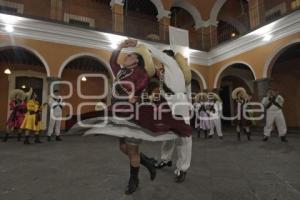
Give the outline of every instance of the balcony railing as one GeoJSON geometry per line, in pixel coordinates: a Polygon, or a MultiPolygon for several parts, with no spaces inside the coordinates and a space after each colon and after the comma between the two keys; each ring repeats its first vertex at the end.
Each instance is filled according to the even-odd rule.
{"type": "MultiPolygon", "coordinates": [[[[31,0],[29,5],[26,0],[6,0],[0,2],[0,12],[14,15],[66,24],[67,25],[86,28],[103,32],[115,33],[132,37],[163,43],[168,43],[168,25],[158,22],[155,16],[141,16],[113,13],[108,0],[99,0],[81,1],[67,0],[59,1],[43,0],[42,4],[40,0],[31,0]]],[[[219,45],[237,38],[251,31],[278,19],[300,8],[300,0],[264,0],[264,4],[259,4],[251,7],[239,15],[234,17],[233,20],[225,20],[219,19],[219,23],[217,28],[212,28],[208,29],[202,28],[199,30],[190,30],[190,48],[207,51],[219,45]]]]}

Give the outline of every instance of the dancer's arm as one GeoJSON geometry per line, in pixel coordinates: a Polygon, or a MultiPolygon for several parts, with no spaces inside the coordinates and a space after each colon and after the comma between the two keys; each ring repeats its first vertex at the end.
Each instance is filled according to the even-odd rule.
{"type": "Polygon", "coordinates": [[[122,48],[121,47],[116,50],[112,52],[112,55],[110,59],[110,64],[113,74],[114,72],[115,77],[119,71],[121,68],[121,67],[117,62],[118,58],[122,48]]]}

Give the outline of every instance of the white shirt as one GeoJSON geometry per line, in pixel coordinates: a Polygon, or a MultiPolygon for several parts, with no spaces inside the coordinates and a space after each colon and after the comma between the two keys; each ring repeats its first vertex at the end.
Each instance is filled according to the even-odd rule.
{"type": "MultiPolygon", "coordinates": [[[[284,103],[284,99],[281,95],[277,95],[276,100],[275,98],[275,102],[279,104],[282,107],[284,103]]],[[[272,104],[267,110],[267,111],[276,112],[281,110],[282,109],[276,106],[277,105],[272,104]]],[[[262,101],[262,104],[266,107],[270,102],[268,95],[267,97],[264,97],[262,101]]]]}

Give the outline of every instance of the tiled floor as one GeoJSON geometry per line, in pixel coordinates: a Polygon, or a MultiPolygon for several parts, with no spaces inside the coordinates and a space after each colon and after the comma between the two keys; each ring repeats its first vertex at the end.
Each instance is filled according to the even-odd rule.
{"type": "MultiPolygon", "coordinates": [[[[65,137],[62,143],[53,142],[36,145],[25,146],[12,140],[5,144],[0,142],[0,200],[7,200],[117,200],[121,199],[152,200],[296,200],[300,199],[300,136],[294,135],[288,138],[289,144],[282,144],[277,137],[266,143],[261,142],[261,137],[254,137],[252,142],[243,141],[238,143],[233,136],[226,136],[222,142],[216,138],[209,140],[193,138],[193,155],[192,164],[186,180],[183,184],[174,184],[173,169],[165,169],[159,172],[156,180],[151,183],[147,171],[142,167],[140,171],[140,187],[134,195],[130,196],[124,195],[124,190],[128,180],[129,165],[127,159],[118,149],[118,139],[102,136],[96,137],[92,136],[88,137],[73,136],[65,137]]],[[[142,151],[149,155],[159,157],[160,143],[144,143],[141,147],[142,151]]]]}

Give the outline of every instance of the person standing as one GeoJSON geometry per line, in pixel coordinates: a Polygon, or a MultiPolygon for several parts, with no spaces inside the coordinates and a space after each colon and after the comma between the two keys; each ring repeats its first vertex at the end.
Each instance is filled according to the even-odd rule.
{"type": "Polygon", "coordinates": [[[14,133],[13,132],[18,134],[17,139],[18,137],[18,141],[21,141],[21,130],[20,128],[24,119],[24,116],[26,112],[26,105],[24,100],[25,100],[26,95],[24,91],[19,89],[15,89],[10,93],[10,97],[11,101],[9,105],[10,106],[10,110],[12,111],[6,124],[7,126],[7,132],[4,137],[3,140],[3,142],[7,142],[8,138],[10,133],[14,133]]]}
{"type": "Polygon", "coordinates": [[[29,143],[30,145],[29,136],[30,138],[30,133],[34,134],[35,140],[33,141],[37,144],[42,143],[40,140],[39,135],[40,130],[41,132],[41,111],[42,107],[41,107],[39,102],[35,99],[37,99],[37,94],[33,92],[30,98],[27,102],[26,104],[27,112],[25,115],[23,122],[20,128],[24,130],[25,130],[25,137],[24,144],[28,145],[29,143]]]}
{"type": "Polygon", "coordinates": [[[222,101],[220,97],[215,93],[209,93],[208,96],[209,108],[209,112],[208,110],[210,117],[211,127],[209,135],[209,138],[212,138],[215,132],[214,132],[216,128],[216,130],[217,134],[219,138],[219,139],[223,139],[222,126],[221,122],[222,108],[222,101]]]}
{"type": "Polygon", "coordinates": [[[247,109],[247,103],[248,103],[250,98],[245,89],[241,87],[237,87],[232,93],[232,99],[235,101],[237,110],[236,128],[237,136],[237,140],[240,141],[241,139],[241,131],[245,131],[248,141],[252,140],[251,139],[251,134],[250,130],[251,122],[249,119],[250,118],[249,113],[244,112],[245,109],[247,109]]]}
{"type": "Polygon", "coordinates": [[[287,132],[287,129],[285,119],[282,110],[284,103],[284,98],[277,92],[270,88],[267,93],[267,96],[263,98],[262,103],[264,105],[266,112],[266,124],[264,128],[264,136],[263,141],[267,142],[273,129],[273,124],[274,126],[274,123],[278,130],[278,132],[282,142],[287,142],[286,136],[287,132]]]}
{"type": "Polygon", "coordinates": [[[59,97],[59,90],[54,90],[52,95],[49,97],[49,101],[48,104],[50,108],[50,118],[47,136],[48,143],[49,142],[51,141],[51,137],[53,133],[54,131],[56,136],[55,139],[57,141],[62,141],[61,137],[60,136],[61,122],[62,114],[62,110],[65,104],[62,99],[60,95],[59,97]]]}

